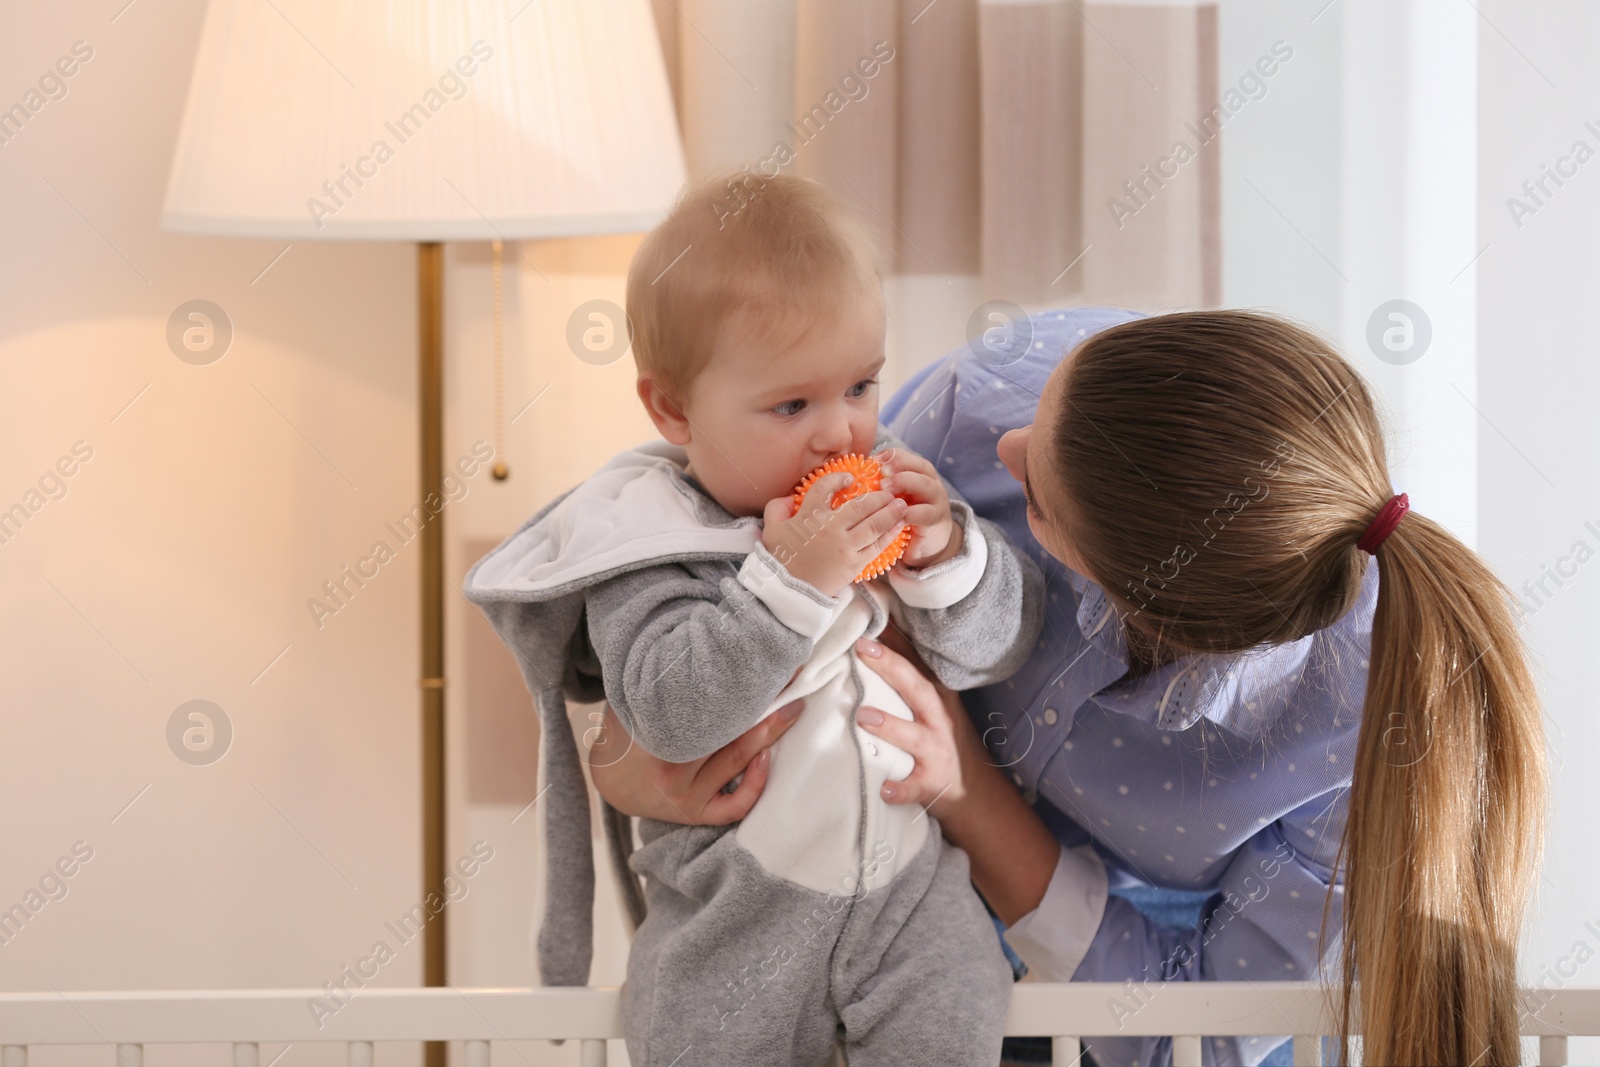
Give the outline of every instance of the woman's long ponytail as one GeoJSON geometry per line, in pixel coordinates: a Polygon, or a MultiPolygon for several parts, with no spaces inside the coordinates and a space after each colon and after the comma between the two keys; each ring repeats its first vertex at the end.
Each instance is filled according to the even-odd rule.
{"type": "Polygon", "coordinates": [[[1518,1061],[1517,941],[1541,852],[1547,787],[1541,713],[1509,592],[1477,555],[1432,520],[1410,512],[1378,547],[1375,561],[1356,546],[1392,490],[1377,407],[1363,378],[1332,344],[1307,327],[1249,310],[1216,310],[1138,318],[1089,336],[1071,352],[1049,433],[1048,465],[1032,473],[1042,507],[1156,659],[1193,652],[1230,653],[1298,639],[1332,625],[1356,603],[1369,566],[1380,568],[1367,681],[1345,829],[1335,863],[1344,879],[1341,1025],[1348,1062],[1349,1034],[1360,1032],[1367,1064],[1488,1066],[1518,1061]]]}
{"type": "MultiPolygon", "coordinates": [[[[1479,557],[1438,524],[1411,513],[1377,549],[1380,582],[1371,638],[1370,667],[1342,852],[1345,890],[1341,1023],[1348,1036],[1358,1003],[1363,1063],[1500,1066],[1520,1062],[1517,951],[1521,919],[1530,896],[1542,848],[1546,785],[1542,721],[1535,689],[1507,591],[1479,557]]],[[[1341,1062],[1350,1062],[1347,1040],[1341,1062]]]]}

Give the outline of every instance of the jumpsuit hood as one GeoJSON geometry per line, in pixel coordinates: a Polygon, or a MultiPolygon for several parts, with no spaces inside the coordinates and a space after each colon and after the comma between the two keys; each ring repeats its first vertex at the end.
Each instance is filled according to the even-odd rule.
{"type": "Polygon", "coordinates": [[[619,453],[588,479],[559,496],[481,560],[467,574],[465,591],[488,599],[550,600],[619,572],[681,558],[748,554],[761,536],[762,521],[756,517],[734,518],[689,482],[686,449],[658,439],[619,453]]]}
{"type": "MultiPolygon", "coordinates": [[[[688,481],[686,450],[659,438],[617,454],[590,478],[557,496],[470,569],[463,582],[463,595],[480,609],[517,660],[540,721],[541,737],[538,778],[547,846],[544,908],[535,950],[542,983],[554,986],[587,984],[592,956],[594,872],[588,790],[581,765],[582,756],[568,716],[567,701],[594,703],[606,699],[600,671],[583,624],[584,589],[617,574],[674,560],[743,560],[760,541],[761,519],[733,517],[688,481]]],[[[627,820],[606,806],[604,823],[615,861],[625,865],[627,820]]],[[[643,918],[643,904],[630,893],[631,883],[623,888],[635,924],[643,918]]]]}

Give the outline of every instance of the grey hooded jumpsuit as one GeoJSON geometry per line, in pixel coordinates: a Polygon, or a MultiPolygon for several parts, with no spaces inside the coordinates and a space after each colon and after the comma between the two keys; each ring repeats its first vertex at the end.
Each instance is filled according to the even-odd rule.
{"type": "MultiPolygon", "coordinates": [[[[1040,569],[946,485],[965,542],[956,557],[919,571],[903,568],[830,597],[791,575],[760,542],[760,519],[732,517],[687,474],[685,450],[659,439],[619,454],[591,478],[550,503],[468,572],[464,587],[517,656],[544,723],[543,763],[550,872],[538,954],[545,984],[585,984],[590,958],[593,879],[587,800],[564,699],[607,700],[636,743],[662,759],[686,762],[714,751],[784,704],[803,697],[806,709],[773,749],[768,784],[745,821],[709,828],[641,819],[641,846],[626,862],[645,881],[646,914],[631,949],[621,1001],[630,1059],[638,1067],[818,1067],[842,1037],[851,1067],[917,1063],[963,1067],[996,1064],[1012,979],[990,919],[970,883],[966,854],[943,841],[936,821],[915,805],[886,805],[879,787],[911,772],[911,757],[854,724],[862,702],[910,719],[899,693],[855,659],[854,641],[896,624],[944,683],[958,690],[1000,682],[1020,668],[1037,641],[1044,616],[1040,569]]],[[[878,448],[901,443],[881,429],[878,448]]]]}

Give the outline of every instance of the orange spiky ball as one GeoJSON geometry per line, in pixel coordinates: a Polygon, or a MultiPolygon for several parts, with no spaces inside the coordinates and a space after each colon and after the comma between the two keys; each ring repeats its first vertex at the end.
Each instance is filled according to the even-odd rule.
{"type": "MultiPolygon", "coordinates": [[[[863,494],[878,490],[881,486],[881,467],[873,458],[856,453],[850,453],[827,461],[806,475],[793,491],[791,516],[797,513],[807,492],[815,481],[828,474],[843,471],[852,474],[855,480],[844,489],[835,493],[829,503],[830,509],[836,510],[847,501],[863,494]]],[[[876,578],[891,568],[908,547],[911,539],[910,525],[904,527],[894,541],[870,563],[853,581],[860,582],[876,578]]]]}

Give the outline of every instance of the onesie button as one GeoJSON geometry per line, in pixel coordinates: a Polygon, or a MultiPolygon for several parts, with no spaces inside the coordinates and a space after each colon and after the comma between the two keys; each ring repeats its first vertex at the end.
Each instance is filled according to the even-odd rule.
{"type": "Polygon", "coordinates": [[[1043,718],[1046,725],[1053,726],[1058,722],[1058,716],[1056,710],[1052,707],[1048,707],[1044,709],[1043,718]]]}
{"type": "Polygon", "coordinates": [[[1032,806],[1036,804],[1038,799],[1038,795],[1036,791],[1030,788],[1023,791],[1022,796],[1024,800],[1028,805],[1032,806]]]}
{"type": "Polygon", "coordinates": [[[1013,772],[1011,776],[1015,784],[1020,788],[1023,784],[1023,779],[1019,773],[1013,772]]]}

